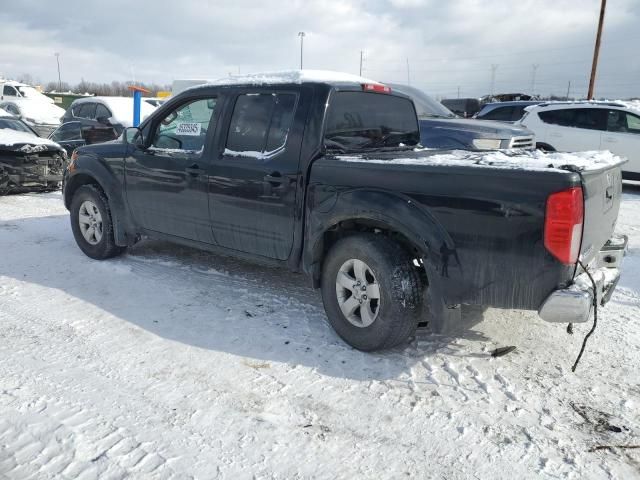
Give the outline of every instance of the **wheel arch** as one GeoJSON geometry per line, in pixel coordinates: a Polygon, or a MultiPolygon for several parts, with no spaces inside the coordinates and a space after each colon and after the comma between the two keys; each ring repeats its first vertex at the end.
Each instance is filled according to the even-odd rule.
{"type": "Polygon", "coordinates": [[[120,246],[126,246],[134,244],[135,235],[130,234],[133,230],[126,208],[122,192],[122,186],[110,171],[100,163],[96,161],[92,162],[91,169],[77,167],[65,182],[63,196],[65,207],[69,210],[75,192],[83,185],[92,185],[101,191],[107,197],[113,223],[115,243],[120,246]]]}
{"type": "Polygon", "coordinates": [[[312,276],[314,286],[318,287],[322,271],[322,263],[328,251],[340,238],[360,232],[372,232],[392,237],[396,241],[415,258],[436,268],[440,261],[440,252],[443,244],[449,249],[455,248],[453,241],[444,228],[429,211],[404,195],[384,191],[368,190],[352,190],[338,195],[334,207],[328,212],[312,211],[308,212],[305,236],[305,248],[302,261],[302,270],[308,273],[312,276]]]}

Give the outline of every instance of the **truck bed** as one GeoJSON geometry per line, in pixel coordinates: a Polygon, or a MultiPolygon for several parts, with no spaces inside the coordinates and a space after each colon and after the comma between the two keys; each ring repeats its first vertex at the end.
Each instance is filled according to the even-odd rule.
{"type": "MultiPolygon", "coordinates": [[[[479,304],[507,308],[537,309],[551,291],[571,284],[576,271],[575,265],[563,265],[544,248],[545,203],[550,194],[574,187],[583,187],[585,214],[581,250],[582,258],[587,264],[612,235],[620,201],[620,167],[625,161],[607,152],[585,152],[577,154],[549,154],[522,151],[481,153],[410,150],[405,152],[378,152],[356,155],[338,155],[321,158],[312,165],[310,195],[327,205],[327,197],[334,196],[335,207],[322,215],[339,217],[340,202],[351,202],[357,191],[375,188],[382,194],[374,201],[384,202],[384,194],[396,195],[400,192],[405,201],[416,206],[432,223],[431,229],[442,230],[440,245],[433,245],[429,232],[423,232],[424,241],[429,244],[425,261],[431,277],[437,277],[448,304],[479,304]]],[[[404,214],[390,204],[386,214],[401,220],[404,214]]],[[[418,229],[429,223],[426,219],[423,225],[408,225],[406,229],[418,229]]],[[[365,206],[360,213],[365,218],[368,214],[365,206]]]]}

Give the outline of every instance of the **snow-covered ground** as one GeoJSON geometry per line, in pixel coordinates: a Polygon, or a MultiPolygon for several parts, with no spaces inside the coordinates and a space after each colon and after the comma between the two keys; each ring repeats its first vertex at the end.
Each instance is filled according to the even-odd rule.
{"type": "Polygon", "coordinates": [[[0,479],[95,478],[357,479],[437,478],[454,479],[599,478],[640,479],[640,450],[598,446],[640,445],[640,187],[626,187],[618,230],[631,236],[620,287],[605,310],[576,375],[569,370],[589,325],[579,325],[571,337],[562,325],[546,324],[531,313],[491,310],[474,318],[455,336],[433,336],[421,331],[408,346],[379,354],[363,354],[344,345],[327,325],[318,292],[308,288],[303,277],[158,242],[140,244],[123,257],[104,262],[90,261],[75,245],[59,193],[0,197],[0,479]],[[515,344],[518,350],[501,358],[489,357],[495,347],[515,344]]]}

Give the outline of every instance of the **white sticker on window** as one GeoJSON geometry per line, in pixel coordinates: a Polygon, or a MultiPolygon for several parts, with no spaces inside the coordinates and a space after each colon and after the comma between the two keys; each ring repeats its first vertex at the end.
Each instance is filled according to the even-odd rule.
{"type": "Polygon", "coordinates": [[[201,123],[179,123],[176,125],[176,129],[175,133],[178,135],[195,136],[199,136],[201,132],[201,123]]]}

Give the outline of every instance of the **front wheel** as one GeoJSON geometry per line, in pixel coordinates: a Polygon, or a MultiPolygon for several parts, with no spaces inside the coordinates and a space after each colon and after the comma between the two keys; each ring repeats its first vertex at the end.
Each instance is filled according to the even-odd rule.
{"type": "Polygon", "coordinates": [[[75,240],[81,250],[90,258],[101,260],[113,257],[121,253],[125,248],[115,245],[112,219],[107,198],[102,192],[93,185],[82,185],[74,194],[70,210],[71,225],[75,240]]]}
{"type": "Polygon", "coordinates": [[[400,245],[389,238],[378,234],[358,234],[341,239],[331,249],[324,262],[321,281],[323,302],[329,321],[340,337],[356,349],[370,351],[393,347],[406,341],[416,330],[422,309],[423,288],[421,278],[412,258],[400,245]]]}

